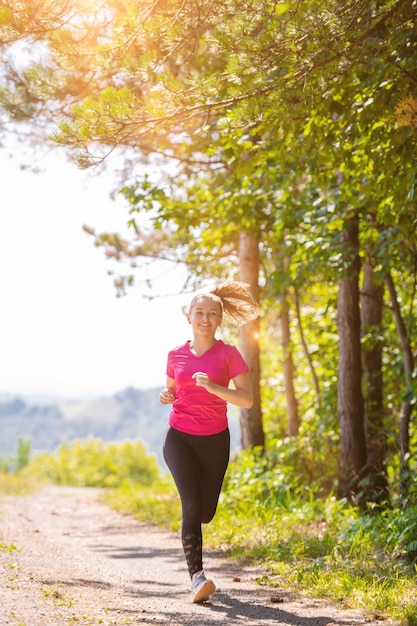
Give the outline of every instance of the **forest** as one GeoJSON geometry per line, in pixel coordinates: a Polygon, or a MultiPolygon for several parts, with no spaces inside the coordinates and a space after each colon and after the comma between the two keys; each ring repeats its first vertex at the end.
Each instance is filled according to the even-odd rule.
{"type": "MultiPolygon", "coordinates": [[[[115,190],[129,205],[130,238],[85,227],[93,242],[121,267],[114,286],[120,296],[142,280],[141,267],[152,258],[188,267],[187,291],[220,279],[238,279],[248,283],[261,308],[261,317],[239,329],[239,344],[250,366],[255,398],[253,408],[240,410],[242,462],[276,503],[282,486],[299,495],[347,502],[366,524],[398,519],[401,554],[413,564],[417,555],[416,422],[416,325],[417,41],[415,0],[342,1],[186,0],[6,0],[0,4],[0,122],[3,133],[11,133],[36,149],[64,149],[75,166],[113,174],[115,190]]],[[[406,623],[417,623],[415,606],[406,623]]]]}

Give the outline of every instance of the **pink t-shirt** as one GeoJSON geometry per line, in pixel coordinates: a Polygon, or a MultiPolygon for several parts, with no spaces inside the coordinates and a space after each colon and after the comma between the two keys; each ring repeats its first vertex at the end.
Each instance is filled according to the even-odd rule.
{"type": "Polygon", "coordinates": [[[197,372],[205,372],[214,383],[227,387],[232,379],[242,373],[248,372],[249,368],[237,348],[218,340],[210,349],[200,356],[194,355],[190,348],[190,341],[168,353],[167,368],[166,372],[167,376],[174,379],[176,384],[176,396],[169,418],[169,424],[175,429],[189,434],[202,435],[216,434],[226,429],[228,425],[227,414],[227,403],[202,387],[197,385],[192,375],[197,372]]]}

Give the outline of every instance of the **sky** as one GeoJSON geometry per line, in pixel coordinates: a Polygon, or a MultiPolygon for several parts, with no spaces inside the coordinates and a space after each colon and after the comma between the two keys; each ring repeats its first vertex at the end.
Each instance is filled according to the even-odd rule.
{"type": "Polygon", "coordinates": [[[103,250],[93,245],[93,238],[83,232],[83,223],[93,227],[98,231],[126,232],[128,213],[123,199],[112,200],[110,196],[113,181],[110,174],[93,177],[68,161],[56,150],[43,158],[37,174],[19,167],[19,155],[3,149],[0,153],[0,237],[0,393],[22,396],[80,398],[110,395],[129,386],[145,389],[164,385],[167,351],[189,338],[189,325],[182,309],[189,301],[191,295],[168,296],[182,287],[182,272],[167,265],[149,268],[149,276],[154,278],[155,292],[161,296],[150,301],[142,297],[142,290],[133,288],[126,296],[117,298],[112,276],[108,274],[110,267],[103,250]]]}

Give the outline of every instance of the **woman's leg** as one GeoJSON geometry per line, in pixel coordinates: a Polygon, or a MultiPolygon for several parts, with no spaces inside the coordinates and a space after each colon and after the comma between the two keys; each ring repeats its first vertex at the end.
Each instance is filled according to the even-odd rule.
{"type": "Polygon", "coordinates": [[[201,496],[199,475],[200,471],[198,458],[180,432],[168,427],[163,447],[164,457],[174,479],[182,504],[182,540],[184,552],[190,577],[202,569],[202,544],[201,521],[202,500],[201,496]]]}
{"type": "Polygon", "coordinates": [[[194,438],[193,443],[195,451],[199,458],[201,471],[202,508],[201,519],[201,523],[207,523],[211,521],[215,514],[225,474],[229,460],[230,450],[230,434],[228,429],[218,434],[207,437],[202,437],[194,438]]]}
{"type": "Polygon", "coordinates": [[[202,570],[202,535],[201,524],[209,522],[214,516],[225,472],[228,464],[230,444],[230,437],[228,429],[218,435],[204,436],[187,435],[168,427],[164,443],[164,458],[172,474],[178,490],[182,504],[182,539],[184,551],[190,576],[202,570]]]}

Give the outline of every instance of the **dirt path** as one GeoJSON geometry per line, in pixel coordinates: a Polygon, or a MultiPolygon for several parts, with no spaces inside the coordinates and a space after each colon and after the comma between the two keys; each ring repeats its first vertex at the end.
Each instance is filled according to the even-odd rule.
{"type": "Polygon", "coordinates": [[[88,489],[49,487],[40,492],[27,496],[0,496],[0,503],[0,601],[0,626],[120,625],[133,624],[212,626],[225,623],[232,625],[344,626],[375,625],[382,623],[367,621],[359,611],[344,611],[324,602],[292,597],[288,592],[261,587],[254,581],[262,572],[207,554],[204,567],[219,589],[209,602],[199,606],[190,601],[188,576],[185,569],[179,537],[166,533],[110,510],[97,501],[97,491],[88,489]],[[17,550],[7,550],[13,544],[17,550]]]}

